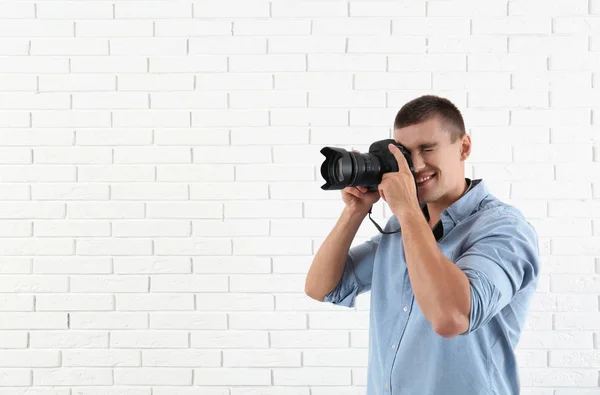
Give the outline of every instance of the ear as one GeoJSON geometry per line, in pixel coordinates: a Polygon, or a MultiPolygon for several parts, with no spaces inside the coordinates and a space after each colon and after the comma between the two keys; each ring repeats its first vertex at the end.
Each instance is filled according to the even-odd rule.
{"type": "Polygon", "coordinates": [[[461,138],[460,147],[460,157],[461,161],[465,161],[469,156],[471,151],[471,140],[470,135],[466,134],[461,138]]]}

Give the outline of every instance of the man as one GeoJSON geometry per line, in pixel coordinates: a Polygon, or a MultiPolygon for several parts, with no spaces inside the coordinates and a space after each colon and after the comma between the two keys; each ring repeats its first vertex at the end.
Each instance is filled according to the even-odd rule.
{"type": "Polygon", "coordinates": [[[448,100],[434,96],[423,96],[404,105],[397,114],[394,124],[394,140],[407,148],[413,161],[417,185],[401,152],[393,145],[389,146],[399,165],[399,171],[384,174],[376,192],[369,192],[363,187],[348,187],[341,192],[345,207],[338,221],[318,251],[307,275],[305,293],[314,299],[353,308],[357,295],[371,290],[367,395],[515,395],[520,393],[520,383],[515,351],[539,277],[538,234],[518,209],[500,201],[490,193],[481,179],[473,180],[464,177],[464,163],[470,154],[471,142],[459,110],[448,100]],[[393,213],[384,230],[364,243],[349,249],[359,227],[371,206],[382,197],[393,213]],[[386,234],[399,229],[398,233],[386,234]]]}

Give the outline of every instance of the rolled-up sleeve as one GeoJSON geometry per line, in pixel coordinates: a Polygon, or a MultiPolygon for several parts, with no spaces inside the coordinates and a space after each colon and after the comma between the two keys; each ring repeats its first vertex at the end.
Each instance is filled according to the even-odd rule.
{"type": "Polygon", "coordinates": [[[468,248],[456,261],[457,266],[461,268],[468,278],[470,283],[471,305],[469,317],[469,328],[463,335],[470,333],[485,325],[499,312],[508,305],[519,291],[529,286],[536,286],[538,281],[540,264],[538,238],[536,231],[525,219],[507,211],[503,210],[485,219],[473,229],[468,248]]]}
{"type": "Polygon", "coordinates": [[[356,297],[362,293],[370,290],[374,263],[377,249],[381,240],[382,234],[380,233],[368,240],[350,249],[343,274],[336,287],[324,298],[323,302],[328,302],[337,305],[349,307],[354,307],[356,297]]]}

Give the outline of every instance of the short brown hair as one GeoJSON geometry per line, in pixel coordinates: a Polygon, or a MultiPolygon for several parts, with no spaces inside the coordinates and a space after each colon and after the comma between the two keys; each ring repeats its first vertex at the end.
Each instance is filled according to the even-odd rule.
{"type": "Polygon", "coordinates": [[[432,118],[437,117],[447,126],[451,134],[450,138],[452,143],[465,134],[465,127],[463,118],[457,107],[448,99],[432,95],[425,95],[409,101],[400,109],[396,116],[394,123],[394,129],[400,128],[424,122],[432,118]]]}

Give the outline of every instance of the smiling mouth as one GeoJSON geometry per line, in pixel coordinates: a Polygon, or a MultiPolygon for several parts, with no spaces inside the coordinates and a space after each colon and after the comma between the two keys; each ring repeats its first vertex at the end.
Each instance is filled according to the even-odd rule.
{"type": "Polygon", "coordinates": [[[428,176],[419,178],[416,180],[417,184],[419,187],[425,185],[437,175],[437,173],[435,173],[428,176]]]}

